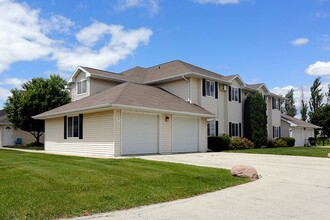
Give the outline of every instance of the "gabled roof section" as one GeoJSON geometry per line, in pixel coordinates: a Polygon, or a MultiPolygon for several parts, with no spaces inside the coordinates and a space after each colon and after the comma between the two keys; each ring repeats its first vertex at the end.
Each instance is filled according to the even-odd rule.
{"type": "Polygon", "coordinates": [[[154,66],[147,69],[147,74],[144,80],[144,83],[149,84],[168,80],[173,79],[180,78],[183,76],[193,76],[203,78],[209,78],[213,80],[220,81],[224,81],[223,76],[214,72],[201,68],[185,62],[179,60],[176,60],[154,66]]]}
{"type": "Polygon", "coordinates": [[[309,128],[320,129],[322,128],[318,126],[304,121],[287,115],[283,114],[281,114],[281,120],[283,120],[289,123],[291,125],[289,126],[296,127],[302,127],[309,128]]]}
{"type": "Polygon", "coordinates": [[[8,125],[12,124],[8,119],[5,111],[4,110],[0,110],[0,125],[8,125]]]}
{"type": "Polygon", "coordinates": [[[245,85],[245,83],[244,82],[238,74],[236,74],[234,75],[225,76],[224,75],[223,80],[227,81],[231,83],[233,80],[238,79],[238,81],[242,84],[240,85],[245,85]]]}
{"type": "Polygon", "coordinates": [[[261,88],[264,88],[265,92],[268,93],[269,93],[269,91],[265,84],[263,83],[260,83],[256,84],[247,84],[246,87],[259,91],[261,88]]]}
{"type": "Polygon", "coordinates": [[[33,117],[37,119],[42,119],[54,117],[67,114],[68,113],[80,113],[98,109],[110,108],[114,108],[138,110],[150,111],[155,112],[174,113],[199,116],[208,117],[215,117],[212,113],[197,105],[189,103],[178,97],[168,92],[157,87],[127,82],[104,91],[95,95],[84,98],[43,113],[33,117]]]}

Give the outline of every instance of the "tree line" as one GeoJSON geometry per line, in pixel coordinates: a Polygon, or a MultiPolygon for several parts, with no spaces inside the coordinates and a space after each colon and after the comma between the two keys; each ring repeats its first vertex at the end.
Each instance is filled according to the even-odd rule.
{"type": "MultiPolygon", "coordinates": [[[[304,96],[303,89],[301,89],[301,107],[300,112],[301,116],[301,120],[310,122],[311,123],[317,125],[321,127],[320,135],[325,138],[326,137],[330,137],[330,84],[328,84],[328,91],[324,93],[322,92],[321,83],[321,78],[317,77],[313,82],[312,86],[310,88],[311,96],[309,101],[304,100],[304,96]],[[326,98],[326,102],[323,102],[324,98],[326,98]]],[[[286,114],[293,117],[296,116],[297,112],[294,99],[294,88],[290,89],[285,95],[286,100],[282,104],[282,113],[286,114]]],[[[318,131],[316,131],[315,136],[316,136],[318,131]]]]}

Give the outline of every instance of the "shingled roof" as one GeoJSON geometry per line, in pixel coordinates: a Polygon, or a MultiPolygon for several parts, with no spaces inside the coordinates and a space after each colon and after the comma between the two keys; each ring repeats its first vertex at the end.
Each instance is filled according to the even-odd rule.
{"type": "Polygon", "coordinates": [[[189,103],[182,99],[164,90],[154,86],[151,86],[126,82],[97,94],[70,103],[35,116],[36,119],[43,119],[68,113],[81,112],[92,110],[107,108],[113,108],[145,110],[157,112],[172,113],[179,113],[199,116],[210,117],[214,116],[212,113],[197,105],[189,103]]]}
{"type": "Polygon", "coordinates": [[[5,125],[10,124],[12,123],[8,120],[5,110],[4,112],[4,110],[0,110],[0,125],[5,124],[5,125]]]}
{"type": "Polygon", "coordinates": [[[320,129],[321,127],[318,126],[304,121],[290,116],[288,115],[282,114],[281,117],[281,119],[290,123],[292,125],[290,126],[301,127],[312,128],[316,129],[320,129]]]}

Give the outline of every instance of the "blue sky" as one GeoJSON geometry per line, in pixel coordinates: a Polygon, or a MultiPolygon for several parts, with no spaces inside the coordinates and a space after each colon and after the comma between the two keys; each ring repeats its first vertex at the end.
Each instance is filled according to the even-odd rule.
{"type": "Polygon", "coordinates": [[[172,60],[179,59],[224,75],[240,74],[246,84],[264,82],[273,92],[284,94],[289,88],[294,88],[297,101],[301,98],[301,87],[304,91],[304,99],[309,99],[309,87],[316,76],[321,76],[325,91],[330,80],[330,0],[266,0],[116,0],[74,0],[66,1],[62,0],[42,1],[36,0],[22,1],[0,0],[0,109],[11,89],[34,77],[47,77],[52,73],[68,78],[78,64],[118,72],[137,66],[147,67],[172,60]]]}

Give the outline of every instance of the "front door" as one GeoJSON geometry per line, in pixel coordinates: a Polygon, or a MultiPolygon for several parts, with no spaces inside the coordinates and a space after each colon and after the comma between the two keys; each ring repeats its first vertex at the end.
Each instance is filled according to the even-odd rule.
{"type": "Polygon", "coordinates": [[[4,131],[3,131],[4,133],[3,138],[4,138],[3,142],[3,146],[12,146],[14,145],[13,132],[13,127],[11,126],[4,126],[4,131]]]}

